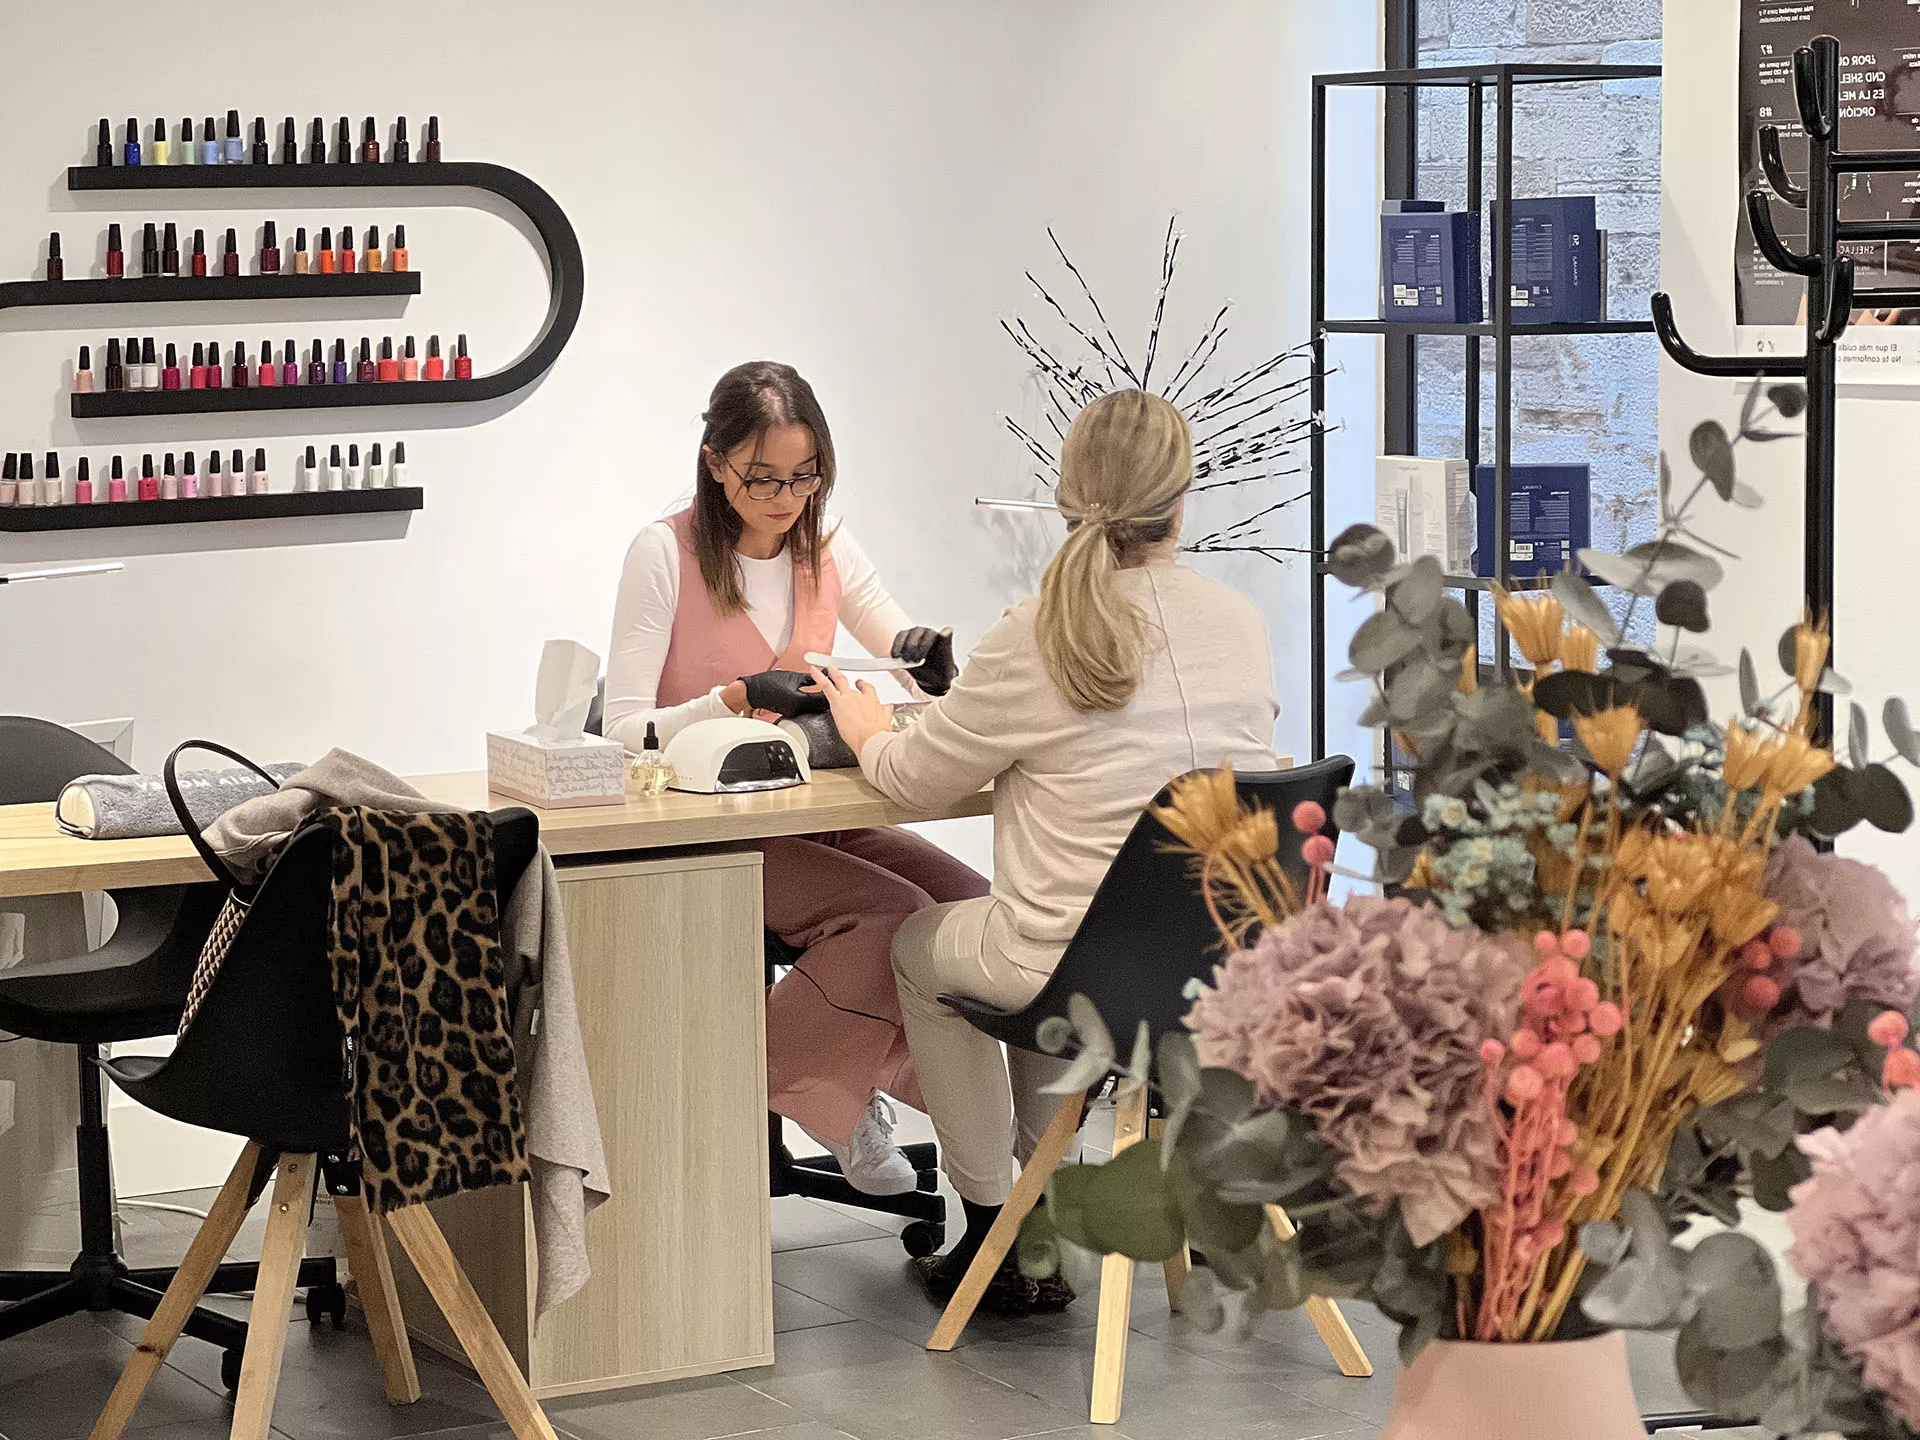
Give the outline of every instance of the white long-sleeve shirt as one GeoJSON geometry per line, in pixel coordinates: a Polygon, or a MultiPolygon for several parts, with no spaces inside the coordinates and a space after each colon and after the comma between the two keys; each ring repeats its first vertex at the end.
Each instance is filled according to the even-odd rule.
{"type": "MultiPolygon", "coordinates": [[[[603,734],[639,752],[650,720],[662,744],[686,724],[732,714],[720,698],[721,686],[676,706],[657,706],[658,687],[668,651],[682,582],[680,550],[673,529],[663,520],[644,528],[629,547],[618,590],[607,666],[603,734]]],[[[887,656],[895,636],[913,622],[887,591],[865,553],[842,525],[830,528],[828,547],[842,581],[838,620],[870,655],[887,656]]],[[[770,560],[738,556],[748,615],[776,655],[784,654],[791,640],[794,620],[792,556],[786,549],[770,560]]],[[[696,572],[691,583],[703,583],[696,572]]]]}

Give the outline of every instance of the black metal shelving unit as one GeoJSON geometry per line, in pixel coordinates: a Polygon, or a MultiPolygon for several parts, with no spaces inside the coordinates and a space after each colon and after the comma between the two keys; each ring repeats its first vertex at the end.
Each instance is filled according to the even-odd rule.
{"type": "MultiPolygon", "coordinates": [[[[1465,347],[1465,456],[1476,486],[1481,461],[1482,343],[1490,340],[1494,354],[1494,473],[1495,499],[1495,578],[1448,576],[1449,588],[1464,590],[1477,615],[1477,595],[1496,581],[1511,584],[1508,505],[1513,443],[1512,353],[1516,340],[1582,334],[1654,334],[1653,319],[1608,320],[1590,324],[1527,324],[1514,321],[1510,288],[1515,93],[1524,87],[1661,78],[1660,65],[1514,63],[1322,74],[1313,78],[1311,248],[1312,411],[1325,414],[1328,336],[1462,336],[1465,347]],[[1376,88],[1406,100],[1425,87],[1463,89],[1467,98],[1467,210],[1486,210],[1485,109],[1491,96],[1495,115],[1487,320],[1474,324],[1439,324],[1331,317],[1327,313],[1327,135],[1329,90],[1340,88],[1376,88]]],[[[1324,434],[1317,428],[1310,443],[1310,544],[1315,557],[1311,588],[1313,754],[1319,758],[1327,752],[1328,645],[1327,640],[1326,503],[1329,481],[1324,434]]],[[[1391,164],[1389,186],[1408,192],[1391,198],[1412,198],[1413,175],[1391,164]]],[[[1503,675],[1512,669],[1506,635],[1495,632],[1495,666],[1503,675]]]]}
{"type": "Polygon", "coordinates": [[[209,497],[187,500],[161,500],[36,507],[0,507],[0,533],[18,533],[140,527],[167,524],[202,523],[418,511],[423,507],[423,490],[417,486],[346,491],[275,492],[262,495],[209,497]]]}

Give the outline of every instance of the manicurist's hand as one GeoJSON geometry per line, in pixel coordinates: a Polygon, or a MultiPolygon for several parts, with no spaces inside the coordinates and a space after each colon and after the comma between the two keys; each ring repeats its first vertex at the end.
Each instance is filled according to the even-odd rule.
{"type": "Polygon", "coordinates": [[[904,660],[909,675],[926,695],[937,698],[947,693],[958,673],[958,667],[954,659],[951,629],[935,630],[929,627],[917,626],[899,632],[892,642],[891,657],[904,660]]]}
{"type": "Polygon", "coordinates": [[[768,712],[785,718],[826,711],[827,702],[807,676],[797,671],[771,670],[743,677],[739,683],[743,686],[746,710],[753,712],[768,712]]]}
{"type": "Polygon", "coordinates": [[[865,682],[850,683],[838,669],[825,671],[815,668],[810,673],[826,697],[837,729],[847,745],[858,757],[869,738],[892,730],[893,707],[880,701],[874,687],[865,682]]]}

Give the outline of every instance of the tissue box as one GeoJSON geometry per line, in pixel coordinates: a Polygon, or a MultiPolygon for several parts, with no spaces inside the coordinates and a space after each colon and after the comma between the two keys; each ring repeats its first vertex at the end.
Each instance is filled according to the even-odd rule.
{"type": "Polygon", "coordinates": [[[627,767],[624,748],[616,742],[585,736],[563,741],[548,741],[524,731],[487,732],[489,789],[547,809],[625,803],[627,767]]]}

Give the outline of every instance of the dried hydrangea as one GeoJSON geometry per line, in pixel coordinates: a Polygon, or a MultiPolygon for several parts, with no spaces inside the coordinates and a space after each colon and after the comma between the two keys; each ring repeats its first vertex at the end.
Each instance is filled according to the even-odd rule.
{"type": "Polygon", "coordinates": [[[1862,1367],[1865,1383],[1884,1394],[1890,1406],[1908,1427],[1920,1427],[1920,1209],[1909,1202],[1920,1179],[1920,1091],[1904,1089],[1889,1104],[1869,1111],[1845,1134],[1826,1129],[1803,1138],[1800,1145],[1812,1158],[1813,1176],[1794,1188],[1787,1220],[1795,1238],[1787,1259],[1812,1287],[1830,1333],[1862,1367]]]}
{"type": "Polygon", "coordinates": [[[1536,858],[1530,842],[1535,832],[1543,832],[1548,843],[1571,854],[1578,827],[1558,819],[1559,798],[1551,792],[1525,792],[1511,782],[1481,794],[1484,818],[1473,814],[1463,800],[1439,794],[1425,798],[1421,820],[1437,841],[1429,850],[1433,894],[1449,923],[1459,928],[1474,923],[1475,916],[1495,927],[1516,923],[1529,916],[1537,901],[1536,858]]]}
{"type": "Polygon", "coordinates": [[[1231,1068],[1250,1080],[1263,1106],[1296,1109],[1315,1120],[1322,1136],[1342,1155],[1339,1177],[1358,1194],[1384,1204],[1397,1200],[1408,1233],[1417,1245],[1429,1243],[1499,1196],[1495,1131],[1484,1093],[1483,1041],[1510,1033],[1530,956],[1519,942],[1449,925],[1439,910],[1398,899],[1355,897],[1340,909],[1321,903],[1266,931],[1253,947],[1229,955],[1187,1016],[1204,1064],[1231,1068]]]}
{"type": "Polygon", "coordinates": [[[1770,859],[1761,892],[1780,907],[1777,924],[1799,933],[1799,957],[1787,960],[1777,974],[1783,997],[1765,1026],[1768,1035],[1796,1027],[1827,1028],[1851,999],[1862,998],[1906,1012],[1920,993],[1920,959],[1916,955],[1916,930],[1902,895],[1881,871],[1858,861],[1816,851],[1808,841],[1796,835],[1780,845],[1770,859]]]}

